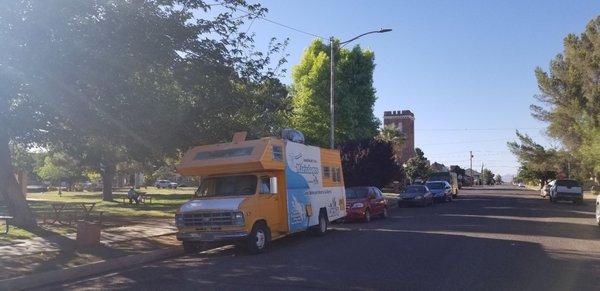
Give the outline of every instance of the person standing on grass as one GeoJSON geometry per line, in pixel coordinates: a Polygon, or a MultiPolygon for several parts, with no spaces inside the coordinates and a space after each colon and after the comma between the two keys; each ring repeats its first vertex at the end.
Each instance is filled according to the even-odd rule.
{"type": "Polygon", "coordinates": [[[136,204],[139,204],[139,193],[136,191],[135,191],[134,187],[131,187],[129,191],[127,192],[127,196],[129,199],[129,203],[132,204],[134,200],[136,204]]]}

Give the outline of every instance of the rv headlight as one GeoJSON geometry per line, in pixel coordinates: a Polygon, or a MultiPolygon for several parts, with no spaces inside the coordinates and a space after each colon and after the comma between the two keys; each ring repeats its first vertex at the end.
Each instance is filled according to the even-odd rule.
{"type": "Polygon", "coordinates": [[[232,219],[234,224],[237,225],[244,225],[245,222],[243,212],[233,212],[232,215],[232,219]]]}
{"type": "Polygon", "coordinates": [[[360,208],[364,207],[364,204],[362,203],[354,203],[352,206],[352,208],[360,208]]]}

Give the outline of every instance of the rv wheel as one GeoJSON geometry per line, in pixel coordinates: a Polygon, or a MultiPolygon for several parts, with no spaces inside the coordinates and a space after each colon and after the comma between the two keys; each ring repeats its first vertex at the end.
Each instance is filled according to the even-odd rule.
{"type": "Polygon", "coordinates": [[[262,222],[257,222],[254,226],[250,234],[247,239],[247,248],[251,253],[256,254],[264,252],[268,245],[270,240],[270,232],[267,226],[262,222]]]}

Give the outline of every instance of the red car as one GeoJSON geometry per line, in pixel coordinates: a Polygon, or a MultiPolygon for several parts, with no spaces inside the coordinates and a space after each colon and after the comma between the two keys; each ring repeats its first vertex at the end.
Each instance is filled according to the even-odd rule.
{"type": "Polygon", "coordinates": [[[384,218],[388,217],[388,208],[386,200],[383,196],[382,192],[376,187],[365,186],[363,187],[354,187],[346,188],[346,209],[347,213],[346,220],[363,220],[369,222],[373,216],[380,216],[384,218]]]}

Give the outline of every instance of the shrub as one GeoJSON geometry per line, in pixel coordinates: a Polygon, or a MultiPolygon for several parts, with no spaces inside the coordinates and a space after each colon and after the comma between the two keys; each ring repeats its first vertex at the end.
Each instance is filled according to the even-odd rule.
{"type": "Polygon", "coordinates": [[[396,163],[394,155],[393,146],[391,142],[382,140],[377,138],[367,139],[353,140],[345,142],[340,146],[344,179],[346,187],[357,186],[376,186],[380,188],[387,185],[395,179],[399,181],[402,176],[402,168],[396,163]]]}

